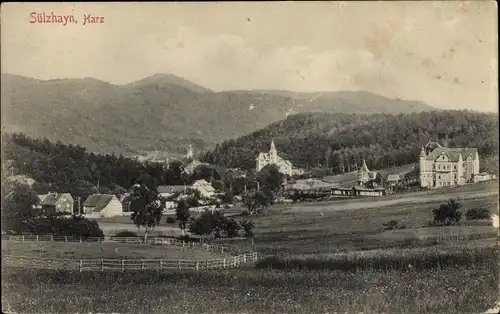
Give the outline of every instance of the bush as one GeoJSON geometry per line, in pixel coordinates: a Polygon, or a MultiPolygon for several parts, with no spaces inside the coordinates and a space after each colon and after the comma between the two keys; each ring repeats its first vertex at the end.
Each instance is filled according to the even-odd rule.
{"type": "Polygon", "coordinates": [[[115,236],[116,237],[137,237],[137,234],[135,232],[129,231],[122,231],[118,232],[115,236]]]}
{"type": "Polygon", "coordinates": [[[434,221],[439,225],[450,225],[458,223],[462,217],[462,213],[457,210],[461,207],[461,204],[457,202],[453,199],[451,199],[446,203],[441,204],[438,208],[433,210],[434,217],[434,221]]]}
{"type": "Polygon", "coordinates": [[[169,224],[175,224],[176,222],[176,221],[175,217],[169,216],[167,217],[166,218],[166,223],[169,224]]]}
{"type": "Polygon", "coordinates": [[[240,220],[240,225],[243,229],[246,237],[252,237],[253,235],[253,229],[255,225],[253,221],[249,220],[242,220],[241,222],[240,220]]]}
{"type": "Polygon", "coordinates": [[[488,209],[482,208],[474,208],[476,209],[471,209],[466,212],[466,219],[469,220],[476,220],[487,219],[491,219],[491,214],[488,209]]]}
{"type": "Polygon", "coordinates": [[[387,227],[384,230],[404,229],[406,229],[406,227],[405,225],[400,223],[400,222],[396,220],[392,220],[387,223],[383,224],[383,226],[387,227]]]}

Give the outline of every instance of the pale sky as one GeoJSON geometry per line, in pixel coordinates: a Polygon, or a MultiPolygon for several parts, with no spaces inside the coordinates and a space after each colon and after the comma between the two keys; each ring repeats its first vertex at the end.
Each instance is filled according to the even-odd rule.
{"type": "Polygon", "coordinates": [[[124,84],[158,73],[174,74],[216,91],[236,89],[278,89],[300,91],[366,90],[389,97],[424,101],[436,107],[498,112],[498,66],[496,2],[489,1],[451,2],[342,2],[220,3],[134,3],[83,4],[71,3],[2,4],[1,19],[1,72],[46,79],[92,77],[116,84],[124,84]],[[30,24],[30,12],[53,12],[58,15],[74,14],[78,24],[30,24]],[[104,24],[83,25],[84,14],[104,17],[104,24]]]}

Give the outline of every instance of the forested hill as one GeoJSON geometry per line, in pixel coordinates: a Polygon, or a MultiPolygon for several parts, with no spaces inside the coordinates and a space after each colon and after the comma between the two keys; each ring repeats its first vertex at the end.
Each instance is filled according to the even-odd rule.
{"type": "Polygon", "coordinates": [[[357,91],[353,92],[345,91],[318,93],[295,93],[283,91],[232,91],[214,92],[182,78],[167,74],[159,74],[125,85],[116,85],[90,78],[74,79],[41,80],[14,75],[2,74],[1,83],[2,125],[7,132],[20,132],[33,138],[38,137],[70,144],[81,145],[94,152],[136,155],[141,152],[158,151],[184,154],[190,143],[198,151],[214,147],[216,143],[247,134],[284,118],[287,112],[352,112],[369,114],[374,113],[396,113],[428,111],[434,108],[420,101],[391,99],[368,92],[357,91]]]}
{"type": "Polygon", "coordinates": [[[364,158],[370,168],[379,169],[407,164],[417,161],[421,146],[432,140],[451,147],[477,147],[483,160],[495,156],[498,161],[499,144],[498,132],[498,115],[465,111],[435,111],[426,112],[394,115],[386,114],[367,115],[345,114],[298,114],[237,139],[223,142],[212,151],[205,154],[201,159],[230,167],[239,167],[250,169],[255,167],[255,159],[259,152],[268,151],[270,143],[273,138],[280,156],[289,160],[297,167],[310,168],[318,166],[330,168],[335,174],[351,171],[359,167],[364,158]]]}

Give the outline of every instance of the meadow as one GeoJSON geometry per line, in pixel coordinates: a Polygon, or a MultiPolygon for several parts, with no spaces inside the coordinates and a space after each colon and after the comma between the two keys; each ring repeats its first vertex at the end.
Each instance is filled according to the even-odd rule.
{"type": "Polygon", "coordinates": [[[210,259],[220,258],[228,255],[224,253],[211,251],[200,248],[185,248],[166,245],[142,244],[129,244],[114,242],[93,243],[49,242],[16,242],[2,241],[2,255],[10,255],[26,257],[51,258],[64,259],[169,259],[205,260],[210,259]]]}
{"type": "Polygon", "coordinates": [[[485,268],[448,268],[443,270],[393,271],[382,272],[374,271],[348,272],[344,271],[304,270],[241,269],[218,271],[190,272],[172,271],[159,274],[155,272],[85,272],[3,269],[2,290],[12,309],[19,313],[89,313],[311,313],[454,313],[480,313],[492,306],[498,295],[498,263],[493,263],[485,268]]]}
{"type": "MultiPolygon", "coordinates": [[[[432,209],[451,198],[457,199],[462,205],[460,211],[464,214],[468,209],[481,207],[498,212],[498,182],[454,188],[372,199],[358,199],[320,203],[276,205],[258,215],[248,217],[256,223],[254,241],[237,239],[220,241],[225,245],[256,250],[261,258],[254,267],[248,265],[238,269],[190,272],[175,270],[156,272],[147,271],[105,272],[83,272],[6,268],[2,269],[2,287],[11,307],[20,313],[83,312],[154,313],[357,313],[480,313],[493,306],[499,295],[499,253],[497,243],[498,229],[493,227],[489,221],[463,221],[457,226],[431,227],[432,209]],[[405,229],[384,230],[389,220],[397,220],[405,229]]],[[[132,246],[133,252],[143,256],[151,249],[141,244],[132,246]]],[[[110,219],[102,223],[128,225],[124,218],[110,219]]],[[[95,251],[91,254],[101,254],[105,251],[95,251]]]]}

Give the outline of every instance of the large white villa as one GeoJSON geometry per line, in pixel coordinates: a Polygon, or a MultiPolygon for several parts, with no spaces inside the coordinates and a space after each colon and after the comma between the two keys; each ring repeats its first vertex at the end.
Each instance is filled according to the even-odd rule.
{"type": "Polygon", "coordinates": [[[468,182],[476,182],[480,181],[479,170],[479,156],[476,148],[453,148],[443,147],[437,143],[432,143],[426,144],[426,147],[422,146],[419,159],[420,171],[420,183],[422,187],[437,187],[463,185],[468,182]],[[426,153],[426,148],[431,144],[437,145],[433,150],[426,153]]]}

